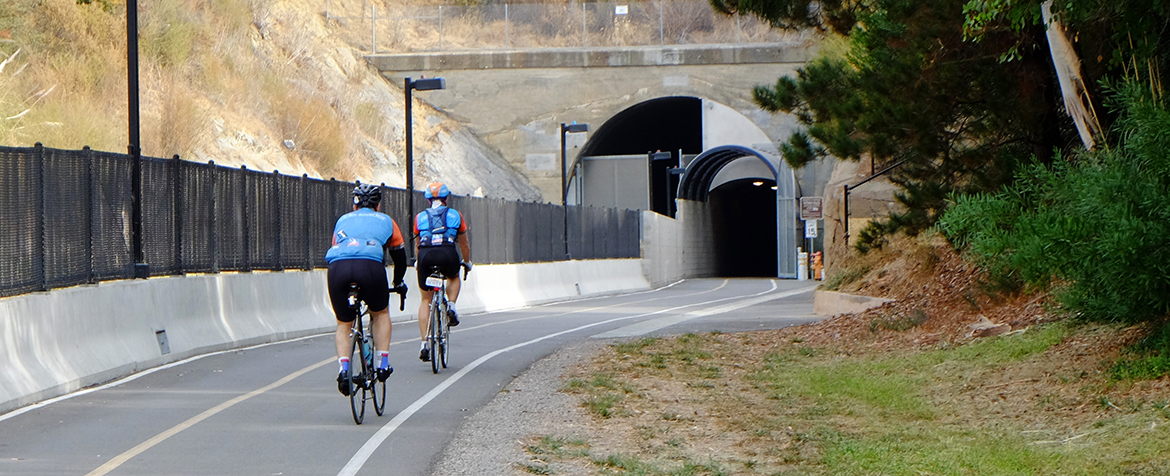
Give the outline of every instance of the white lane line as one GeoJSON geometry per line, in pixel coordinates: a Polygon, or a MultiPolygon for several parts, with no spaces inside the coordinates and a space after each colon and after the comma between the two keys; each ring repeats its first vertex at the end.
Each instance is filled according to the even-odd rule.
{"type": "Polygon", "coordinates": [[[689,304],[651,312],[621,317],[584,325],[540,337],[493,351],[475,360],[449,377],[396,415],[373,435],[357,452],[338,474],[338,476],[355,476],[376,449],[398,428],[415,413],[464,376],[485,362],[498,355],[552,338],[590,328],[615,322],[660,314],[695,306],[754,296],[759,294],[753,294],[729,297],[705,302],[689,304]]]}
{"type": "Polygon", "coordinates": [[[112,459],[98,468],[90,472],[86,476],[102,476],[117,468],[130,459],[184,430],[237,404],[281,386],[306,373],[335,361],[333,357],[309,366],[288,375],[271,384],[227,401],[201,413],[153,437],[112,459]]]}
{"type": "Polygon", "coordinates": [[[769,294],[777,288],[776,282],[772,280],[772,288],[767,291],[754,295],[755,297],[722,306],[652,319],[608,331],[591,336],[593,338],[610,338],[639,336],[696,318],[731,312],[743,308],[774,300],[811,292],[815,289],[817,285],[800,288],[775,294],[769,294]]]}
{"type": "MultiPolygon", "coordinates": [[[[4,414],[0,414],[0,422],[55,403],[128,383],[156,372],[182,365],[201,359],[231,352],[245,351],[269,346],[311,339],[335,333],[331,330],[323,333],[281,341],[269,342],[241,348],[235,348],[194,356],[167,364],[142,371],[102,385],[84,389],[28,405],[4,414]]],[[[615,297],[655,293],[685,282],[687,280],[680,280],[663,287],[632,293],[600,296],[574,300],[578,302],[615,297]]],[[[468,330],[499,324],[504,324],[519,320],[559,316],[583,311],[571,311],[560,314],[530,317],[477,326],[463,329],[468,330]]],[[[417,325],[415,320],[396,322],[392,325],[405,325],[410,324],[417,325]]],[[[543,304],[540,306],[549,306],[568,303],[573,301],[560,301],[543,304]]],[[[722,285],[714,289],[700,292],[694,294],[702,294],[716,290],[724,286],[722,285]]],[[[502,310],[489,312],[482,314],[491,314],[499,312],[510,312],[514,310],[502,310]]],[[[412,341],[399,341],[390,345],[402,345],[412,341]]],[[[649,302],[658,298],[654,298],[634,303],[649,302]]]]}
{"type": "Polygon", "coordinates": [[[235,348],[206,354],[198,355],[136,373],[106,384],[85,389],[32,404],[10,412],[0,416],[0,422],[39,408],[47,406],[57,402],[118,386],[159,371],[182,365],[205,358],[228,353],[246,351],[268,346],[311,339],[324,335],[334,333],[331,331],[325,334],[318,334],[281,341],[265,343],[241,348],[235,348]]]}
{"type": "MultiPolygon", "coordinates": [[[[470,327],[459,327],[458,332],[466,332],[481,328],[530,320],[539,319],[544,319],[563,316],[585,312],[592,312],[610,308],[631,306],[633,305],[656,301],[661,298],[657,298],[646,299],[638,301],[624,302],[604,306],[572,310],[553,314],[542,314],[534,316],[522,317],[501,321],[492,322],[470,327]]],[[[716,291],[728,285],[730,280],[726,278],[720,285],[714,288],[689,294],[688,296],[696,296],[716,291]]],[[[630,295],[641,294],[641,293],[628,294],[630,295]]],[[[678,284],[680,281],[670,285],[678,284]]],[[[408,322],[418,322],[416,320],[408,322]]]]}

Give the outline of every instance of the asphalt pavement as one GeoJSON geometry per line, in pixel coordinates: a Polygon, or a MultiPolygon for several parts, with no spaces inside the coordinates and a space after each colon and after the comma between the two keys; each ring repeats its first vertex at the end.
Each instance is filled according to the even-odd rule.
{"type": "Polygon", "coordinates": [[[128,378],[0,415],[0,475],[329,475],[366,474],[431,475],[444,448],[452,441],[465,417],[484,407],[506,384],[538,360],[566,345],[601,338],[623,338],[711,331],[736,332],[777,328],[813,321],[812,292],[816,282],[769,279],[706,279],[685,281],[653,291],[572,301],[507,311],[461,316],[462,325],[453,329],[449,368],[433,375],[429,364],[418,361],[419,337],[415,321],[395,324],[389,357],[396,370],[388,381],[389,399],[384,417],[367,408],[364,425],[353,424],[348,401],[336,390],[337,365],[330,334],[202,356],[133,375],[128,378]]]}

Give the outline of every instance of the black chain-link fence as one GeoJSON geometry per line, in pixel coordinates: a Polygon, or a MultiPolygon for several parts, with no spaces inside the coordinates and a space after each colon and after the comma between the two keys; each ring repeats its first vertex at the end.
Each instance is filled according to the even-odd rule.
{"type": "MultiPolygon", "coordinates": [[[[351,194],[354,183],[311,179],[172,159],[146,158],[142,162],[142,238],[144,258],[152,276],[229,271],[304,269],[323,267],[335,220],[352,209],[351,194]]],[[[39,147],[27,148],[0,147],[0,297],[106,280],[133,278],[135,271],[132,234],[132,162],[128,155],[89,150],[61,150],[39,147]]],[[[589,207],[571,207],[495,199],[453,196],[448,204],[461,212],[468,222],[473,262],[487,264],[541,262],[575,259],[634,258],[640,257],[640,211],[589,207]]],[[[383,211],[398,221],[403,232],[410,235],[412,226],[405,189],[384,188],[383,211]]],[[[416,211],[427,205],[423,195],[415,191],[416,211]]]]}

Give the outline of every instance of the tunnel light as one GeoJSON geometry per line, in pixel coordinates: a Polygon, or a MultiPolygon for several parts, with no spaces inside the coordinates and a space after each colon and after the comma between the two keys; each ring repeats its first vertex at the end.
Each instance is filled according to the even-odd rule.
{"type": "Polygon", "coordinates": [[[771,190],[778,190],[778,186],[773,186],[772,185],[771,190]]]}
{"type": "Polygon", "coordinates": [[[762,181],[756,181],[752,183],[752,185],[757,186],[762,186],[764,182],[762,181]]]}

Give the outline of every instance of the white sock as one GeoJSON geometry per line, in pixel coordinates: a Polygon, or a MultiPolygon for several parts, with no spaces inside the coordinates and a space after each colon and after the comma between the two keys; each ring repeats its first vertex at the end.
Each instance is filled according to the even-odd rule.
{"type": "Polygon", "coordinates": [[[425,349],[427,349],[427,343],[428,342],[424,341],[422,342],[421,343],[420,350],[425,349]]]}

